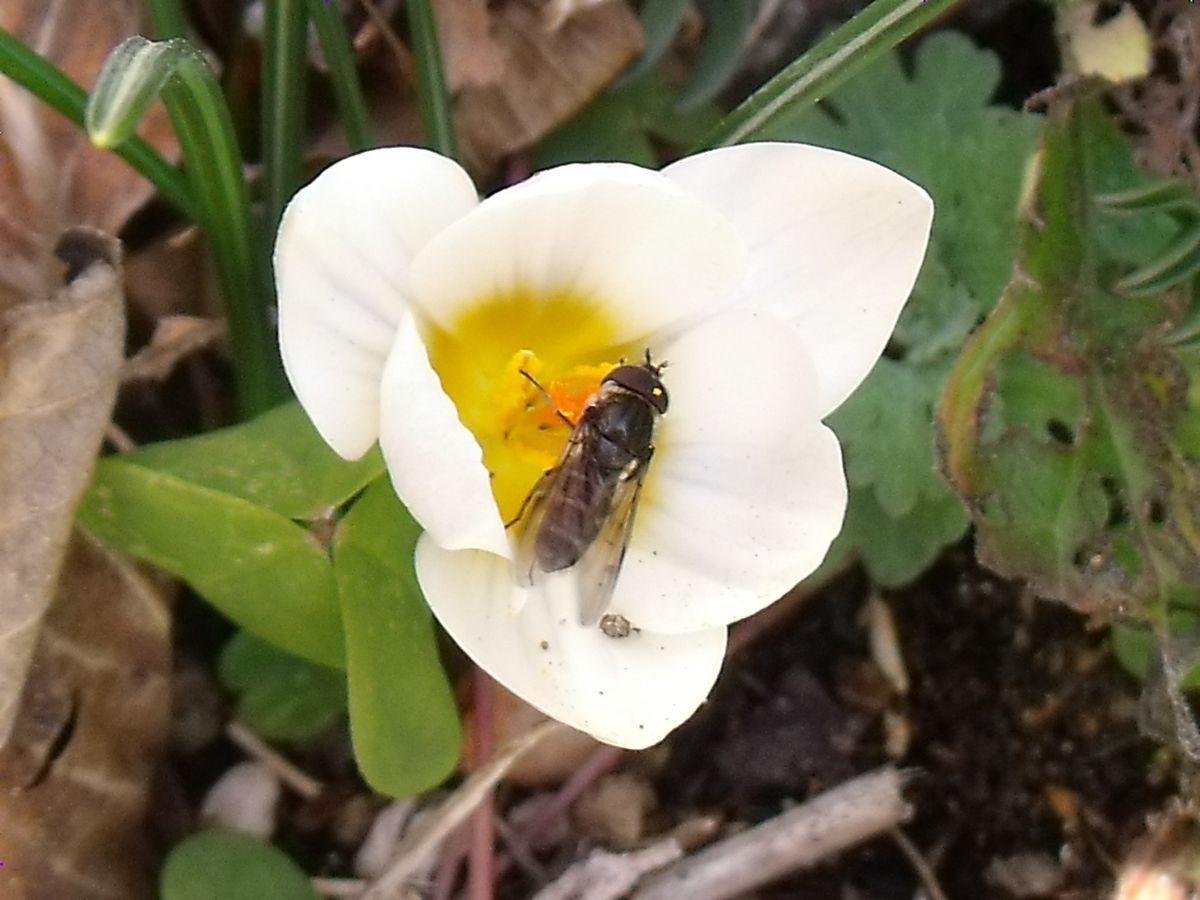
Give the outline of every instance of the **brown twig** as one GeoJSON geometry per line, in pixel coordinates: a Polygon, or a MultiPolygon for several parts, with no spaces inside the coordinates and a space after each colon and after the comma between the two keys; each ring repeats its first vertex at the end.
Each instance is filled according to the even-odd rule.
{"type": "Polygon", "coordinates": [[[932,867],[921,852],[902,830],[897,827],[890,830],[890,835],[901,851],[906,857],[931,900],[948,900],[947,896],[943,890],[932,867]]]}
{"type": "Polygon", "coordinates": [[[721,900],[745,893],[794,871],[814,865],[833,854],[894,828],[908,817],[910,808],[902,793],[907,776],[890,766],[855,778],[749,830],[729,837],[649,878],[644,886],[632,895],[633,900],[668,900],[685,897],[689,900],[721,900]]]}
{"type": "Polygon", "coordinates": [[[227,724],[226,733],[230,740],[252,758],[264,764],[287,786],[295,793],[306,800],[312,800],[321,794],[324,788],[322,783],[301,770],[271,747],[261,738],[241,722],[234,720],[227,724]]]}

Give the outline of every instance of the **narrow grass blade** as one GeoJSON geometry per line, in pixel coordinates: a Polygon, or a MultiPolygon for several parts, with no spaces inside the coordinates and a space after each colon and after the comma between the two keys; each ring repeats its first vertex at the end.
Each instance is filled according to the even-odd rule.
{"type": "Polygon", "coordinates": [[[307,23],[306,0],[266,0],[265,7],[264,57],[262,107],[263,178],[265,214],[263,226],[268,250],[284,208],[300,183],[304,130],[304,108],[307,79],[307,23]]]}
{"type": "Polygon", "coordinates": [[[348,141],[352,150],[359,151],[375,145],[374,131],[356,67],[351,41],[340,13],[328,0],[308,0],[308,14],[316,30],[329,71],[329,76],[348,141]]]}
{"type": "Polygon", "coordinates": [[[452,115],[452,106],[445,80],[436,23],[430,0],[407,0],[406,7],[413,51],[417,66],[417,85],[420,111],[430,147],[449,158],[458,158],[457,142],[452,115]]]}
{"type": "Polygon", "coordinates": [[[778,116],[814,104],[829,94],[837,86],[953,6],[958,0],[876,0],[870,6],[830,34],[775,77],[728,115],[702,144],[702,148],[730,145],[752,140],[778,116]]]}
{"type": "Polygon", "coordinates": [[[130,133],[155,95],[148,87],[158,87],[179,138],[196,203],[197,220],[208,236],[223,292],[235,364],[235,375],[241,411],[247,416],[269,409],[285,396],[277,346],[268,318],[270,286],[252,219],[240,154],[229,110],[211,71],[200,53],[182,39],[154,43],[142,37],[131,37],[113,52],[101,71],[86,119],[107,125],[101,139],[114,146],[130,133]]]}

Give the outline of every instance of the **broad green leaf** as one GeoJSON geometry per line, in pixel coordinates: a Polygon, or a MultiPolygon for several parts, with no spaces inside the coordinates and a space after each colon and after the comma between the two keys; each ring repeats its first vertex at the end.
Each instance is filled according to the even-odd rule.
{"type": "Polygon", "coordinates": [[[124,460],[200,486],[228,494],[292,519],[313,520],[343,503],[384,472],[384,463],[376,448],[361,460],[352,463],[342,460],[322,440],[299,405],[292,401],[243,424],[183,440],[147,445],[123,456],[124,460]]]}
{"type": "Polygon", "coordinates": [[[239,631],[224,647],[219,658],[218,673],[223,684],[237,695],[237,716],[263,737],[272,740],[302,741],[326,731],[342,716],[346,708],[346,679],[342,672],[308,662],[244,631],[239,631]]]}
{"type": "Polygon", "coordinates": [[[332,571],[326,549],[306,530],[285,517],[238,498],[117,457],[101,460],[78,513],[81,523],[92,532],[134,556],[152,562],[188,582],[203,597],[244,628],[285,649],[319,664],[340,667],[343,661],[341,625],[332,571]]]}
{"type": "MultiPolygon", "coordinates": [[[[999,306],[966,346],[949,382],[939,412],[944,470],[972,510],[980,557],[999,572],[1028,581],[1037,592],[1087,611],[1142,620],[1160,628],[1174,610],[1196,607],[1200,594],[1200,457],[1177,439],[1195,422],[1196,360],[1176,354],[1164,338],[1182,311],[1170,293],[1131,300],[1117,295],[1112,287],[1128,271],[1133,245],[1129,218],[1100,210],[1095,198],[1135,188],[1143,180],[1122,137],[1094,97],[1057,110],[1044,139],[1039,180],[1022,228],[1018,271],[999,306]]],[[[1162,216],[1136,221],[1137,241],[1147,253],[1171,237],[1162,216]]]]}
{"type": "Polygon", "coordinates": [[[319,900],[306,875],[288,856],[275,847],[243,834],[220,829],[210,829],[190,836],[171,850],[161,873],[159,893],[161,900],[319,900]]]}
{"type": "Polygon", "coordinates": [[[780,139],[802,140],[855,153],[891,167],[928,189],[936,203],[933,236],[920,277],[899,322],[887,354],[855,394],[830,419],[844,446],[852,503],[843,532],[874,578],[893,587],[911,580],[935,559],[939,548],[962,537],[969,521],[937,470],[934,454],[933,412],[948,373],[969,332],[997,302],[1009,278],[1016,252],[1017,205],[1041,119],[988,104],[999,80],[999,61],[958,34],[933,34],[920,44],[910,70],[891,54],[834,92],[821,107],[779,117],[763,136],[780,139]]]}
{"type": "Polygon", "coordinates": [[[413,555],[420,529],[396,497],[385,478],[370,486],[342,522],[334,545],[334,564],[345,624],[351,731],[356,760],[366,780],[376,791],[393,796],[409,796],[437,785],[452,772],[459,756],[461,733],[456,707],[437,653],[431,618],[414,576],[413,555]]]}

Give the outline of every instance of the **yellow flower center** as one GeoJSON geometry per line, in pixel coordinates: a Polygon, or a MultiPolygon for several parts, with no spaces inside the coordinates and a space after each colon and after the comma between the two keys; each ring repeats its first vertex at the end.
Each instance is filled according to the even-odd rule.
{"type": "Polygon", "coordinates": [[[463,422],[480,444],[500,513],[506,522],[512,519],[540,476],[557,461],[587,401],[627,348],[615,345],[616,325],[594,299],[567,290],[548,295],[516,290],[469,306],[447,330],[427,325],[424,337],[431,361],[463,422]]]}

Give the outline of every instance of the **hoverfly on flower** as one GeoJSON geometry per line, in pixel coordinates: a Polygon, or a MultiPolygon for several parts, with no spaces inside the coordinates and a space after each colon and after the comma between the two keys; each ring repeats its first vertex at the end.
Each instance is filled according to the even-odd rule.
{"type": "MultiPolygon", "coordinates": [[[[668,411],[668,395],[660,377],[664,364],[654,365],[649,349],[642,365],[619,364],[604,376],[597,391],[587,402],[574,423],[556,408],[555,413],[572,427],[571,435],[556,464],[541,475],[510,525],[518,528],[514,573],[519,584],[532,587],[540,574],[573,569],[577,581],[580,624],[590,627],[599,624],[612,598],[631,533],[641,489],[654,453],[653,436],[656,420],[668,411]]],[[[553,400],[530,375],[526,375],[553,407],[553,400]]]]}

